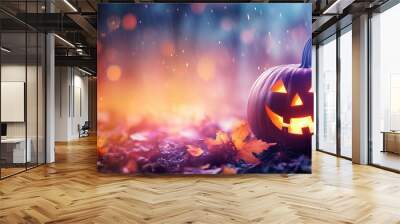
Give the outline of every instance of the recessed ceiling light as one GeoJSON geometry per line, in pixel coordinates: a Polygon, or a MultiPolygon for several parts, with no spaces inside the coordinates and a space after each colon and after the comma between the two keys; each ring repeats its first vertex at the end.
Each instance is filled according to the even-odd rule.
{"type": "Polygon", "coordinates": [[[65,4],[67,4],[74,12],[78,12],[78,10],[67,0],[63,0],[65,4]]]}
{"type": "Polygon", "coordinates": [[[78,70],[84,73],[85,74],[89,75],[90,76],[94,75],[93,74],[85,70],[78,67],[78,70]]]}
{"type": "Polygon", "coordinates": [[[56,34],[53,35],[63,42],[73,48],[75,48],[75,44],[74,46],[73,44],[62,37],[56,34]]]}

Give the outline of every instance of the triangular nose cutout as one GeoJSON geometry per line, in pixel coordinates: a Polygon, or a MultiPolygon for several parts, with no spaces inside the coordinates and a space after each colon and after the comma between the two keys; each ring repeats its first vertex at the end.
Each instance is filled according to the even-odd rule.
{"type": "Polygon", "coordinates": [[[299,94],[296,94],[292,100],[291,105],[292,106],[299,106],[303,105],[303,102],[300,97],[299,94]]]}

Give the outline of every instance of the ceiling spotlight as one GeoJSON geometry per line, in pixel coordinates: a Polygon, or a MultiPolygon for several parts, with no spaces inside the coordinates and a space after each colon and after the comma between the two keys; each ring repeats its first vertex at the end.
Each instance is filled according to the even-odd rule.
{"type": "Polygon", "coordinates": [[[74,46],[73,44],[62,37],[56,34],[53,35],[63,42],[69,46],[73,48],[75,48],[75,44],[74,46]]]}
{"type": "Polygon", "coordinates": [[[69,8],[71,8],[74,12],[78,12],[78,10],[67,0],[63,0],[65,4],[69,6],[69,8]]]}
{"type": "Polygon", "coordinates": [[[4,47],[1,47],[1,49],[0,47],[1,51],[8,53],[9,53],[12,51],[4,47]]]}

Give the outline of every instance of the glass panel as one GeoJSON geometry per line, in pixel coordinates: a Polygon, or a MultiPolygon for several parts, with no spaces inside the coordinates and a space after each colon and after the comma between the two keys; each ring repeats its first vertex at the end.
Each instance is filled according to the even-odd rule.
{"type": "Polygon", "coordinates": [[[332,153],[336,153],[336,40],[334,37],[333,40],[321,45],[318,49],[319,56],[318,61],[319,68],[318,73],[318,124],[319,126],[318,139],[319,149],[325,151],[332,153]]]}
{"type": "Polygon", "coordinates": [[[38,112],[38,104],[37,100],[38,96],[38,90],[37,86],[38,80],[38,55],[37,57],[38,51],[37,47],[38,45],[38,37],[36,32],[30,32],[26,34],[28,39],[27,42],[27,51],[28,55],[27,56],[27,83],[26,81],[27,89],[26,101],[27,105],[27,142],[28,146],[27,149],[31,151],[30,156],[31,157],[28,161],[28,167],[33,167],[37,165],[38,155],[38,143],[37,139],[38,125],[38,118],[37,120],[38,112]]]}
{"type": "MultiPolygon", "coordinates": [[[[1,68],[1,104],[2,140],[0,146],[0,178],[8,176],[45,162],[45,77],[44,73],[45,57],[45,35],[29,28],[26,24],[0,12],[1,56],[0,60],[1,68]]],[[[45,0],[34,1],[0,1],[0,7],[5,8],[13,14],[23,18],[25,12],[32,13],[43,13],[45,10],[45,0]]],[[[36,19],[39,17],[34,16],[28,19],[36,19]]]]}
{"type": "Polygon", "coordinates": [[[38,57],[39,61],[38,66],[38,118],[38,164],[42,164],[45,163],[45,68],[45,61],[46,57],[45,50],[45,35],[39,32],[38,39],[39,37],[38,44],[38,57]]]}
{"type": "Polygon", "coordinates": [[[392,8],[380,14],[375,15],[372,19],[372,55],[371,53],[372,61],[371,87],[372,89],[371,99],[372,143],[372,163],[393,169],[400,170],[400,105],[398,97],[400,94],[400,68],[397,54],[400,50],[400,46],[398,41],[400,38],[400,33],[393,27],[397,27],[400,20],[400,5],[397,5],[392,8]]]}
{"type": "Polygon", "coordinates": [[[341,155],[347,157],[352,158],[352,34],[351,30],[341,35],[340,40],[340,70],[341,68],[340,77],[340,107],[341,135],[340,139],[341,145],[341,155]]]}
{"type": "MultiPolygon", "coordinates": [[[[38,160],[38,141],[37,137],[38,127],[38,87],[38,33],[34,30],[28,30],[27,37],[27,51],[28,55],[27,68],[27,119],[27,142],[30,148],[31,152],[31,161],[27,165],[31,167],[37,166],[38,160]]],[[[27,2],[27,7],[26,11],[29,13],[37,13],[39,10],[38,1],[34,1],[30,2],[27,2]]],[[[34,16],[31,20],[37,20],[31,22],[37,23],[38,16],[34,16]]]]}
{"type": "Polygon", "coordinates": [[[1,33],[1,42],[2,48],[7,50],[1,50],[1,107],[2,137],[1,141],[2,177],[8,176],[25,170],[26,162],[27,160],[29,162],[31,158],[30,151],[26,151],[26,126],[25,111],[26,77],[26,33],[24,32],[1,33]]]}

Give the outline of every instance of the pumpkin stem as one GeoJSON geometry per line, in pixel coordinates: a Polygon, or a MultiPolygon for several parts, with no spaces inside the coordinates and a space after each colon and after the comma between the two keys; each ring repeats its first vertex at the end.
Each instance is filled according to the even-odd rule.
{"type": "Polygon", "coordinates": [[[312,41],[310,38],[305,45],[303,52],[302,58],[302,62],[300,66],[300,68],[309,68],[311,67],[311,63],[312,45],[312,41]]]}

